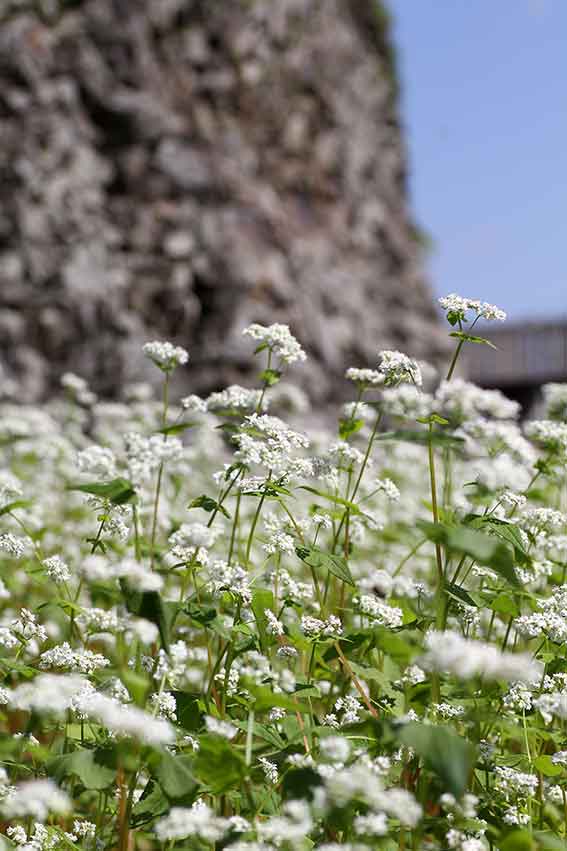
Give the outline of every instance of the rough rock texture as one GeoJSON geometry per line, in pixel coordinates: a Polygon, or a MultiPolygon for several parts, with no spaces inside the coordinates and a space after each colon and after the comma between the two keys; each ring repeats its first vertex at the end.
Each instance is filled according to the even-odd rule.
{"type": "Polygon", "coordinates": [[[112,395],[120,382],[142,377],[146,368],[138,353],[143,340],[168,338],[190,349],[192,367],[187,380],[195,392],[246,379],[251,347],[240,335],[248,322],[288,322],[312,358],[298,373],[317,403],[338,395],[345,365],[374,366],[378,348],[396,347],[433,358],[441,346],[431,295],[421,273],[419,245],[407,210],[405,180],[406,163],[397,111],[395,76],[384,11],[376,0],[18,0],[3,0],[0,11],[0,354],[5,374],[18,377],[20,398],[38,399],[53,389],[61,372],[70,369],[92,379],[95,390],[112,395]]]}

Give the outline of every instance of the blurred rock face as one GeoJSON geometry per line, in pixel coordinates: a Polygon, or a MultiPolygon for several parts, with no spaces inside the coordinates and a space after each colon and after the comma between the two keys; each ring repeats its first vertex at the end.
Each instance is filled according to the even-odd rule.
{"type": "Polygon", "coordinates": [[[374,366],[378,348],[400,347],[418,356],[435,357],[440,345],[430,293],[421,275],[419,250],[406,207],[405,157],[397,114],[394,77],[382,10],[376,0],[71,0],[3,0],[0,33],[0,356],[6,375],[18,378],[20,398],[38,399],[50,392],[66,369],[90,378],[96,391],[111,395],[122,382],[142,377],[139,350],[145,339],[169,339],[190,349],[188,384],[195,393],[245,379],[251,351],[240,332],[249,322],[287,322],[312,357],[298,372],[314,401],[325,402],[337,395],[346,365],[374,366]]]}

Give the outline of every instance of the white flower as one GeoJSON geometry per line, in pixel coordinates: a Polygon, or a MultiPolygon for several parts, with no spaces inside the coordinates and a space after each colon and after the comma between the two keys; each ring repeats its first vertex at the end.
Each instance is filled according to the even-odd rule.
{"type": "Polygon", "coordinates": [[[87,649],[73,650],[67,641],[41,654],[39,664],[41,669],[50,668],[65,668],[73,672],[90,674],[96,670],[110,665],[110,660],[103,656],[87,649]]]}
{"type": "Polygon", "coordinates": [[[420,368],[418,363],[405,354],[395,350],[384,350],[379,353],[380,362],[379,369],[384,376],[384,383],[389,386],[395,385],[405,382],[410,383],[418,387],[422,386],[422,377],[420,368]]]}
{"type": "Polygon", "coordinates": [[[280,622],[272,611],[268,609],[265,609],[264,612],[267,622],[266,628],[266,632],[271,635],[280,636],[284,635],[284,625],[280,622]]]}
{"type": "Polygon", "coordinates": [[[95,691],[87,689],[81,697],[74,702],[76,710],[87,717],[98,722],[112,732],[120,736],[130,737],[150,745],[157,746],[171,743],[175,741],[175,731],[168,721],[154,717],[147,712],[137,707],[123,705],[114,699],[95,691]]]}
{"type": "Polygon", "coordinates": [[[9,819],[30,817],[40,822],[44,822],[50,813],[62,814],[68,812],[71,808],[71,802],[66,793],[59,789],[51,779],[40,779],[21,783],[4,800],[2,808],[4,817],[9,819]]]}
{"type": "Polygon", "coordinates": [[[207,715],[205,718],[206,727],[208,732],[218,735],[230,740],[235,736],[238,731],[237,728],[228,722],[217,719],[212,716],[207,715]]]}
{"type": "Polygon", "coordinates": [[[388,478],[375,480],[375,485],[377,492],[384,493],[387,498],[393,502],[399,502],[400,498],[400,491],[394,482],[388,478]]]}
{"type": "Polygon", "coordinates": [[[334,762],[338,762],[342,763],[346,762],[350,754],[350,744],[347,739],[341,736],[329,736],[321,739],[320,744],[321,753],[328,759],[334,762]]]}
{"type": "Polygon", "coordinates": [[[189,354],[184,348],[177,346],[167,341],[162,342],[158,341],[154,341],[144,344],[143,349],[143,353],[160,369],[165,372],[170,372],[178,366],[186,364],[189,358],[189,354]]]}
{"type": "Polygon", "coordinates": [[[339,618],[332,614],[324,621],[308,615],[302,615],[300,625],[301,630],[308,638],[317,638],[329,636],[342,635],[342,626],[339,618]]]}
{"type": "Polygon", "coordinates": [[[266,778],[271,784],[276,785],[279,780],[279,774],[278,769],[276,764],[263,757],[259,757],[259,761],[266,778]]]}
{"type": "Polygon", "coordinates": [[[264,346],[272,351],[279,359],[283,363],[288,365],[298,361],[306,361],[306,355],[301,346],[294,336],[290,332],[289,326],[282,324],[273,324],[269,326],[264,326],[257,323],[254,323],[244,329],[243,334],[261,342],[264,346]]]}
{"type": "Polygon", "coordinates": [[[232,385],[223,390],[210,394],[206,401],[206,409],[211,412],[220,411],[256,411],[262,399],[262,406],[266,406],[266,397],[262,398],[263,395],[261,390],[244,388],[238,385],[232,385]]]}
{"type": "Polygon", "coordinates": [[[346,378],[360,385],[367,386],[379,386],[384,384],[385,376],[383,372],[376,370],[364,368],[348,368],[345,374],[346,378]]]}
{"type": "Polygon", "coordinates": [[[403,621],[403,613],[400,608],[390,606],[378,598],[370,595],[363,595],[353,601],[363,615],[370,618],[379,624],[393,629],[402,625],[403,621]]]}
{"type": "Polygon", "coordinates": [[[67,564],[60,556],[55,555],[45,559],[42,563],[48,577],[52,579],[57,583],[68,581],[71,577],[71,573],[67,564]]]}
{"type": "Polygon", "coordinates": [[[542,666],[533,660],[529,653],[502,653],[497,647],[483,642],[466,639],[456,632],[448,631],[443,632],[431,631],[425,637],[426,654],[422,657],[420,664],[425,670],[449,673],[463,679],[469,679],[475,676],[480,676],[486,679],[500,679],[525,682],[529,683],[541,676],[542,666]]]}
{"type": "Polygon", "coordinates": [[[446,311],[448,320],[453,324],[465,320],[465,314],[470,310],[474,312],[479,316],[487,320],[505,321],[506,317],[506,313],[494,305],[474,299],[465,298],[453,293],[447,296],[439,298],[439,302],[442,308],[446,311]]]}
{"type": "Polygon", "coordinates": [[[155,831],[160,843],[174,842],[189,837],[196,837],[208,843],[214,843],[221,839],[230,827],[230,822],[226,819],[217,817],[211,809],[203,802],[199,800],[194,803],[191,808],[172,807],[167,816],[158,821],[155,827],[155,831]]]}
{"type": "Polygon", "coordinates": [[[11,533],[0,534],[0,551],[3,550],[13,557],[17,559],[21,558],[24,555],[26,547],[26,540],[11,533]]]}

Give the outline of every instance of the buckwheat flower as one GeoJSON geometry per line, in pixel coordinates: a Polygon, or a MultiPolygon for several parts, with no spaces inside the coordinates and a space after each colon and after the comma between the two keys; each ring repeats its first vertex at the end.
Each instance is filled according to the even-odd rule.
{"type": "Polygon", "coordinates": [[[271,635],[280,636],[284,635],[284,625],[280,622],[272,611],[268,609],[265,609],[264,612],[267,622],[266,628],[266,632],[271,635]]]}
{"type": "Polygon", "coordinates": [[[334,615],[330,615],[325,621],[319,619],[308,615],[302,615],[300,625],[301,630],[308,638],[318,638],[330,636],[341,635],[343,630],[342,625],[339,618],[334,615]]]}
{"type": "Polygon", "coordinates": [[[267,780],[272,784],[275,785],[279,782],[279,774],[278,769],[276,764],[263,757],[259,757],[259,762],[267,780]]]}
{"type": "Polygon", "coordinates": [[[291,536],[283,532],[277,532],[271,536],[268,542],[262,545],[262,549],[266,552],[267,555],[274,555],[278,553],[287,554],[295,554],[295,541],[291,536]]]}
{"type": "Polygon", "coordinates": [[[431,711],[445,720],[461,717],[465,714],[465,710],[463,706],[444,703],[433,703],[431,707],[431,711]]]}
{"type": "Polygon", "coordinates": [[[209,395],[206,400],[206,409],[210,412],[221,412],[256,411],[261,401],[263,409],[266,405],[266,398],[262,391],[257,389],[249,389],[236,385],[231,385],[223,390],[209,395]]]}
{"type": "Polygon", "coordinates": [[[226,591],[240,598],[244,603],[249,604],[252,598],[252,593],[249,586],[249,575],[240,565],[236,564],[229,565],[226,561],[216,560],[212,565],[209,571],[209,580],[207,584],[213,594],[217,594],[222,591],[226,591]]]}
{"type": "Polygon", "coordinates": [[[374,386],[374,387],[383,385],[385,380],[385,376],[383,372],[376,370],[364,368],[348,368],[344,376],[349,380],[350,380],[363,387],[374,386]]]}
{"type": "Polygon", "coordinates": [[[530,683],[542,674],[541,665],[533,660],[529,653],[502,653],[497,647],[483,642],[466,639],[459,634],[451,631],[440,632],[431,630],[425,637],[426,652],[419,663],[425,670],[449,673],[466,680],[476,676],[491,680],[500,679],[530,683]]]}
{"type": "Polygon", "coordinates": [[[549,452],[565,454],[567,451],[567,423],[548,420],[532,420],[525,425],[524,430],[527,437],[537,445],[549,452]]]}
{"type": "Polygon", "coordinates": [[[134,706],[126,706],[111,698],[98,692],[86,692],[80,706],[76,707],[90,719],[96,721],[112,732],[120,736],[131,737],[152,746],[157,746],[174,743],[175,739],[175,730],[166,720],[154,717],[147,712],[134,706]]]}
{"type": "Polygon", "coordinates": [[[59,789],[51,779],[29,780],[17,785],[15,791],[8,795],[4,801],[2,807],[4,818],[8,819],[29,817],[43,823],[48,817],[50,813],[59,814],[66,814],[71,808],[71,802],[66,793],[59,789]]]}
{"type": "Polygon", "coordinates": [[[8,693],[8,702],[12,709],[43,714],[63,715],[71,706],[72,698],[85,687],[86,682],[82,677],[75,675],[38,674],[33,680],[22,683],[8,693]]]}
{"type": "Polygon", "coordinates": [[[403,625],[403,613],[400,608],[390,606],[378,598],[370,595],[362,595],[358,598],[354,598],[353,602],[364,616],[368,617],[380,625],[386,626],[393,629],[403,625]]]}
{"type": "Polygon", "coordinates": [[[388,829],[387,818],[384,813],[371,814],[355,816],[353,824],[355,832],[360,835],[379,836],[386,836],[388,829]]]}
{"type": "Polygon", "coordinates": [[[152,693],[151,701],[153,712],[157,714],[159,717],[167,719],[174,722],[177,720],[176,709],[177,708],[175,696],[171,692],[152,693]]]}
{"type": "Polygon", "coordinates": [[[67,582],[71,577],[71,573],[67,564],[60,556],[56,555],[43,560],[42,564],[48,577],[57,583],[67,582]]]}
{"type": "Polygon", "coordinates": [[[124,580],[135,589],[142,591],[159,591],[163,587],[164,581],[162,577],[137,561],[132,558],[126,558],[113,567],[113,573],[115,578],[124,580]]]}
{"type": "Polygon", "coordinates": [[[553,764],[560,765],[567,767],[567,751],[563,750],[564,751],[558,751],[552,755],[551,759],[552,759],[553,764]]]}
{"type": "Polygon", "coordinates": [[[520,411],[520,404],[509,399],[500,391],[481,388],[458,377],[447,381],[442,381],[435,393],[435,406],[437,411],[450,421],[453,426],[461,425],[466,420],[480,416],[501,420],[517,419],[520,411]]]}
{"type": "Polygon", "coordinates": [[[347,739],[341,736],[334,736],[334,735],[320,739],[320,751],[326,758],[333,762],[345,763],[349,757],[351,749],[350,744],[347,739]]]}
{"type": "Polygon", "coordinates": [[[284,842],[292,845],[296,842],[303,841],[313,828],[313,823],[308,802],[301,800],[290,800],[283,805],[283,814],[268,817],[265,821],[257,822],[257,830],[259,838],[272,842],[277,846],[284,842]]]}
{"type": "Polygon", "coordinates": [[[549,419],[563,421],[567,421],[567,383],[549,383],[542,386],[542,392],[546,415],[549,419]]]}
{"type": "Polygon", "coordinates": [[[39,667],[43,669],[52,668],[66,669],[70,671],[79,673],[90,674],[99,669],[110,666],[110,660],[103,656],[92,651],[83,649],[73,650],[67,641],[64,643],[42,653],[40,657],[39,667]]]}
{"type": "Polygon", "coordinates": [[[22,845],[27,843],[27,834],[25,830],[20,824],[16,826],[10,826],[6,829],[6,833],[13,843],[17,845],[22,845]]]}
{"type": "Polygon", "coordinates": [[[420,368],[417,362],[405,354],[395,350],[384,350],[379,353],[379,370],[384,376],[384,384],[387,386],[395,386],[401,383],[410,383],[418,387],[422,386],[422,377],[420,368]]]}
{"type": "Polygon", "coordinates": [[[509,767],[500,766],[496,766],[494,770],[495,772],[495,781],[494,788],[507,799],[515,799],[521,797],[526,797],[530,798],[534,796],[539,784],[539,780],[536,774],[523,773],[509,767]]]}
{"type": "Polygon", "coordinates": [[[170,372],[180,365],[186,364],[189,358],[189,354],[184,348],[177,346],[167,341],[162,342],[158,341],[144,343],[143,350],[144,355],[150,359],[158,368],[164,372],[170,372]]]}
{"type": "Polygon", "coordinates": [[[395,387],[389,387],[384,390],[382,396],[382,410],[390,416],[406,420],[414,420],[428,416],[431,412],[433,407],[433,397],[429,394],[423,392],[413,385],[402,384],[395,387]]]}
{"type": "Polygon", "coordinates": [[[316,513],[312,515],[311,521],[313,525],[322,529],[327,530],[331,529],[333,524],[332,519],[329,515],[325,514],[316,513]]]}
{"type": "Polygon", "coordinates": [[[280,707],[273,707],[269,712],[268,717],[271,722],[276,722],[281,720],[286,717],[286,710],[280,707]]]}
{"type": "Polygon", "coordinates": [[[111,479],[116,476],[117,470],[117,464],[115,455],[111,449],[97,445],[92,445],[78,452],[76,459],[77,468],[82,472],[105,479],[111,479]]]}
{"type": "Polygon", "coordinates": [[[439,302],[442,308],[446,311],[448,320],[450,324],[454,325],[465,320],[466,313],[470,310],[476,313],[477,317],[481,317],[488,321],[492,320],[501,321],[505,321],[507,315],[504,311],[492,304],[473,299],[465,298],[453,293],[447,296],[439,298],[439,302]]]}
{"type": "Polygon", "coordinates": [[[269,326],[264,326],[258,323],[254,323],[243,330],[243,335],[248,336],[260,342],[262,348],[266,348],[273,352],[279,359],[282,364],[290,365],[296,362],[302,362],[306,360],[306,354],[297,340],[291,333],[288,325],[280,324],[276,323],[269,326]]]}
{"type": "Polygon", "coordinates": [[[401,679],[402,684],[412,685],[416,685],[426,680],[425,671],[417,665],[414,664],[407,667],[404,672],[401,679]]]}
{"type": "Polygon", "coordinates": [[[197,413],[207,413],[207,402],[197,395],[191,393],[191,395],[184,397],[180,400],[181,405],[184,410],[188,410],[197,413]]]}
{"type": "Polygon", "coordinates": [[[505,491],[500,495],[499,499],[503,505],[514,509],[523,507],[526,504],[527,498],[522,494],[515,493],[511,491],[505,491]]]}
{"type": "Polygon", "coordinates": [[[199,800],[193,804],[191,808],[173,807],[166,816],[158,821],[155,826],[155,831],[160,843],[166,843],[173,842],[190,837],[195,837],[209,843],[214,843],[220,840],[229,829],[229,824],[228,820],[217,816],[203,801],[199,800]]]}
{"type": "Polygon", "coordinates": [[[0,552],[2,551],[17,559],[22,558],[25,553],[26,547],[26,540],[11,533],[4,533],[0,535],[0,552]]]}
{"type": "Polygon", "coordinates": [[[557,529],[567,527],[567,515],[552,508],[532,508],[524,511],[520,518],[522,525],[531,532],[537,532],[541,530],[551,531],[557,529]]]}
{"type": "Polygon", "coordinates": [[[11,628],[13,632],[20,640],[27,641],[34,639],[40,642],[46,641],[48,637],[45,627],[38,623],[35,614],[23,607],[20,611],[19,618],[11,622],[11,628]]]}
{"type": "Polygon", "coordinates": [[[342,714],[340,724],[347,725],[357,723],[360,719],[361,704],[358,699],[351,695],[347,695],[344,697],[340,697],[336,700],[334,708],[337,712],[342,714]]]}
{"type": "Polygon", "coordinates": [[[392,502],[399,502],[400,498],[400,493],[399,489],[391,479],[386,478],[384,479],[376,479],[374,483],[377,492],[382,493],[392,502]]]}
{"type": "Polygon", "coordinates": [[[293,658],[297,656],[299,652],[295,648],[290,645],[281,645],[277,651],[277,655],[284,658],[293,658]]]}
{"type": "Polygon", "coordinates": [[[208,732],[218,735],[229,740],[231,740],[238,732],[237,728],[228,722],[215,718],[209,715],[205,715],[205,724],[208,732]]]}

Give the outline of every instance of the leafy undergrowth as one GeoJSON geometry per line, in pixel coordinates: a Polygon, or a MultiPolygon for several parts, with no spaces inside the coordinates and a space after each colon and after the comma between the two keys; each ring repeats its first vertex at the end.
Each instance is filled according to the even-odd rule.
{"type": "Polygon", "coordinates": [[[259,390],[230,387],[206,398],[171,399],[170,376],[187,361],[187,352],[168,343],[148,343],[143,351],[163,373],[163,397],[155,401],[147,385],[126,386],[122,403],[98,401],[83,381],[74,375],[63,376],[64,397],[40,409],[4,402],[0,409],[0,606],[0,759],[0,804],[5,846],[23,849],[231,849],[237,851],[367,849],[567,849],[567,660],[566,514],[567,386],[547,385],[544,394],[547,419],[519,426],[517,405],[495,391],[481,390],[453,376],[462,346],[488,344],[471,332],[478,318],[502,321],[504,314],[492,306],[450,295],[442,301],[456,346],[446,379],[398,352],[381,352],[375,369],[348,369],[355,399],[340,411],[338,434],[309,433],[310,405],[291,380],[306,355],[285,326],[249,326],[262,367],[259,390]]]}

